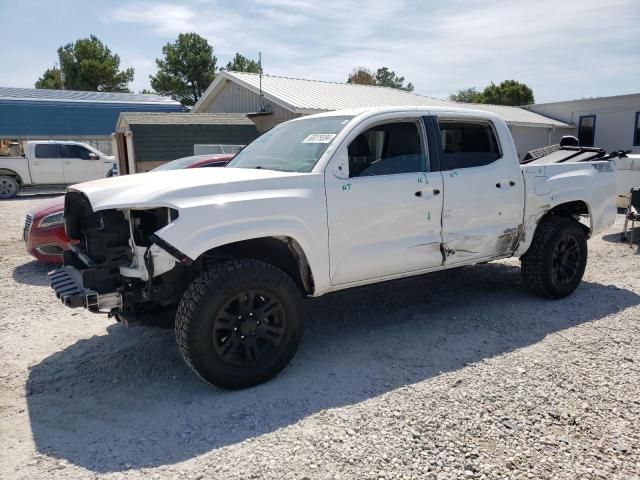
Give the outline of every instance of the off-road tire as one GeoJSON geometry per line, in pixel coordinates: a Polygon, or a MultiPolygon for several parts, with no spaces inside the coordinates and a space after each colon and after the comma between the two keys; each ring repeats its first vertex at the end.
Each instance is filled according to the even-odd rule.
{"type": "Polygon", "coordinates": [[[18,193],[20,189],[20,185],[18,181],[14,177],[5,175],[0,175],[0,199],[7,199],[14,198],[18,193]]]}
{"type": "Polygon", "coordinates": [[[568,217],[550,215],[543,219],[536,229],[532,243],[528,250],[521,258],[521,268],[525,286],[532,292],[540,296],[556,299],[568,296],[577,288],[581,281],[587,264],[587,246],[585,230],[576,220],[568,217]],[[579,257],[576,263],[575,274],[564,283],[560,282],[554,275],[554,249],[563,241],[571,238],[575,243],[579,257]]]}
{"type": "Polygon", "coordinates": [[[285,368],[295,353],[302,337],[303,327],[302,296],[296,284],[286,273],[270,264],[257,260],[246,259],[225,261],[213,265],[194,280],[185,293],[178,307],[175,322],[175,332],[178,349],[183,359],[196,374],[206,381],[219,387],[229,389],[239,389],[254,386],[272,378],[285,368]],[[257,290],[266,292],[280,303],[280,310],[285,319],[280,342],[270,356],[258,364],[239,366],[226,362],[214,345],[216,341],[214,330],[216,320],[222,313],[222,309],[236,296],[247,290],[257,290]]]}

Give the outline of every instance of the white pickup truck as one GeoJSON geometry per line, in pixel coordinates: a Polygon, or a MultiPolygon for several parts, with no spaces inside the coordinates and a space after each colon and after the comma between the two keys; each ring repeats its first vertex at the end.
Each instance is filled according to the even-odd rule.
{"type": "Polygon", "coordinates": [[[615,220],[615,177],[609,161],[520,166],[515,146],[505,121],[487,112],[458,109],[396,107],[331,112],[288,121],[264,134],[239,153],[226,168],[153,172],[70,186],[65,201],[65,223],[68,236],[80,242],[64,255],[65,266],[49,274],[52,286],[65,305],[107,313],[125,323],[143,323],[174,315],[178,348],[187,364],[204,380],[225,388],[245,388],[270,379],[286,366],[300,342],[303,327],[302,298],[372,283],[515,256],[520,257],[525,285],[535,293],[552,299],[567,296],[579,285],[587,262],[587,238],[610,226],[615,220]]]}
{"type": "Polygon", "coordinates": [[[108,177],[115,167],[115,158],[104,154],[87,144],[70,141],[29,141],[25,149],[25,157],[0,157],[0,199],[12,198],[17,195],[20,189],[24,186],[70,184],[108,177]]]}

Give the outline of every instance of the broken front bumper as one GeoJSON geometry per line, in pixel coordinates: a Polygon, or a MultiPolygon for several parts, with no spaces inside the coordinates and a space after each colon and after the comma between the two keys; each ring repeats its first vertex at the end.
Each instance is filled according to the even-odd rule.
{"type": "Polygon", "coordinates": [[[83,272],[71,266],[66,266],[52,271],[48,274],[52,288],[55,292],[57,297],[67,306],[72,308],[83,307],[93,312],[108,311],[122,307],[122,297],[121,293],[117,292],[106,293],[100,294],[92,289],[84,288],[83,272]]]}

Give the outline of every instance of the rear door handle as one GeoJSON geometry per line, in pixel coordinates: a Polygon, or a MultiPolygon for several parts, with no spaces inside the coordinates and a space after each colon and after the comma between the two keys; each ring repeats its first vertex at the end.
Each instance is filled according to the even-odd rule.
{"type": "Polygon", "coordinates": [[[517,184],[513,181],[511,180],[507,182],[505,181],[496,183],[496,188],[503,188],[503,183],[506,188],[507,184],[511,187],[515,186],[517,184]]]}

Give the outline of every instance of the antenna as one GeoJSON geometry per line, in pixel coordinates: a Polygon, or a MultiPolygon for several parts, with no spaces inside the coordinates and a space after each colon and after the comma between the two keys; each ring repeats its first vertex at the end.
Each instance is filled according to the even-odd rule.
{"type": "Polygon", "coordinates": [[[262,69],[261,56],[261,52],[259,52],[259,60],[258,64],[259,68],[259,104],[260,112],[265,112],[264,101],[264,96],[262,90],[262,69]]]}

